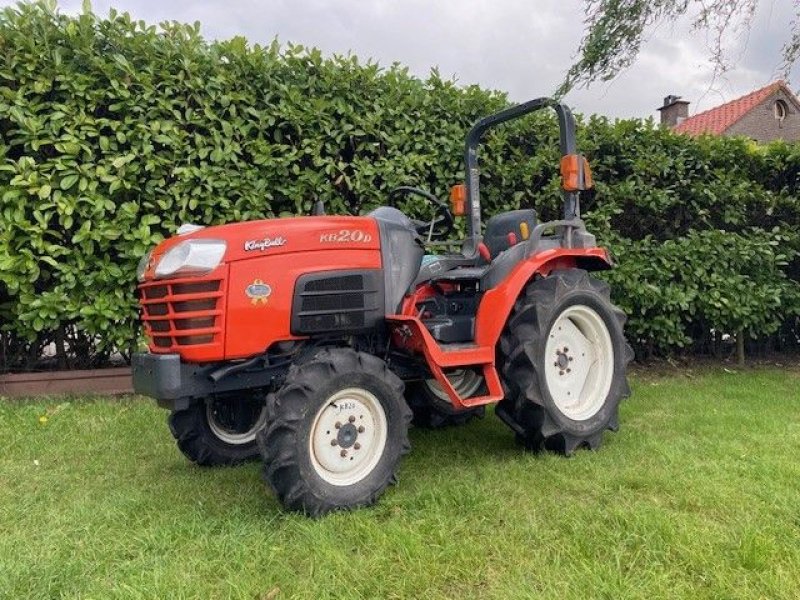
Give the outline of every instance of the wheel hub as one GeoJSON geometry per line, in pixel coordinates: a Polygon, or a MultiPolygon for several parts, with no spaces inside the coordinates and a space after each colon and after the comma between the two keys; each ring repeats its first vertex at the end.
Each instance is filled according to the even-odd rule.
{"type": "Polygon", "coordinates": [[[349,448],[355,444],[358,437],[358,429],[351,423],[347,423],[339,429],[336,439],[338,445],[345,449],[349,448]]]}
{"type": "Polygon", "coordinates": [[[563,352],[560,348],[556,352],[556,361],[554,366],[559,370],[559,374],[562,375],[566,372],[567,373],[571,372],[569,363],[574,360],[568,353],[568,348],[564,347],[563,352]]]}

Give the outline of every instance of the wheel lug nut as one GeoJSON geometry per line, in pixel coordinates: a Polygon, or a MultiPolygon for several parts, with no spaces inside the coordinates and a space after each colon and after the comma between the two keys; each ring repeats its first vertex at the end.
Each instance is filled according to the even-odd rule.
{"type": "Polygon", "coordinates": [[[342,457],[346,457],[347,455],[347,451],[344,449],[342,449],[340,453],[341,458],[342,457]]]}
{"type": "Polygon", "coordinates": [[[355,450],[359,450],[361,447],[360,443],[356,442],[353,447],[354,447],[355,450]]]}
{"type": "Polygon", "coordinates": [[[569,361],[573,361],[573,357],[569,357],[568,359],[569,361]]]}
{"type": "Polygon", "coordinates": [[[556,360],[556,362],[554,362],[554,366],[557,367],[559,366],[559,364],[556,360]]]}
{"type": "Polygon", "coordinates": [[[566,353],[569,351],[568,347],[564,347],[563,352],[566,353]]]}
{"type": "Polygon", "coordinates": [[[353,416],[351,415],[348,420],[349,420],[350,424],[351,423],[355,422],[356,419],[355,416],[353,416]]]}
{"type": "Polygon", "coordinates": [[[361,426],[359,426],[357,430],[359,434],[360,433],[363,433],[365,429],[363,425],[361,426]]]}
{"type": "Polygon", "coordinates": [[[571,371],[570,367],[569,369],[568,367],[566,370],[567,373],[570,373],[571,371]]]}
{"type": "Polygon", "coordinates": [[[338,445],[338,442],[336,438],[335,438],[331,440],[331,446],[335,446],[338,445]]]}
{"type": "Polygon", "coordinates": [[[562,376],[564,375],[564,371],[562,369],[560,372],[559,370],[559,375],[562,376]]]}
{"type": "Polygon", "coordinates": [[[341,428],[341,423],[337,421],[335,424],[335,428],[337,429],[341,428]]]}

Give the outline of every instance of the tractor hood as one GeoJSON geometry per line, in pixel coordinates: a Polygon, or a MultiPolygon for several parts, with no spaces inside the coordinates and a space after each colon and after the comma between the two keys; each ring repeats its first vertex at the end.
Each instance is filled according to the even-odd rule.
{"type": "Polygon", "coordinates": [[[154,248],[144,272],[144,279],[153,279],[155,267],[163,255],[184,242],[193,241],[221,241],[225,243],[225,250],[220,263],[229,263],[257,257],[328,250],[369,249],[380,250],[380,235],[376,220],[370,217],[336,216],[313,216],[260,220],[200,228],[187,233],[175,235],[154,248]]]}

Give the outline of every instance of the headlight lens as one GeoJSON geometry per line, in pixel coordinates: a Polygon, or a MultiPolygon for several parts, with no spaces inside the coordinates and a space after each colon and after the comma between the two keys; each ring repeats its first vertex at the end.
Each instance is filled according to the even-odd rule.
{"type": "Polygon", "coordinates": [[[177,275],[199,275],[207,273],[213,270],[220,264],[226,249],[226,244],[223,240],[201,239],[181,242],[163,255],[155,269],[155,278],[162,278],[177,275]]]}
{"type": "Polygon", "coordinates": [[[150,250],[142,257],[138,264],[136,274],[138,282],[143,282],[147,267],[152,255],[152,250],[150,250]]]}

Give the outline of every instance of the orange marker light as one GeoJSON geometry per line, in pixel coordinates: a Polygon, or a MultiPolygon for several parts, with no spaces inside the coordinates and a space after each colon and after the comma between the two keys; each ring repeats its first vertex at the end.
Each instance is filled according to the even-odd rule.
{"type": "Polygon", "coordinates": [[[529,237],[530,231],[529,233],[529,228],[527,222],[521,222],[520,225],[520,232],[523,240],[527,240],[529,237]]]}
{"type": "Polygon", "coordinates": [[[450,194],[451,208],[451,212],[456,216],[464,216],[466,213],[466,188],[465,184],[457,184],[452,186],[450,194]]]}
{"type": "Polygon", "coordinates": [[[560,168],[561,166],[562,188],[568,192],[573,192],[586,190],[593,187],[592,175],[587,161],[583,156],[576,154],[562,156],[560,168]]]}

